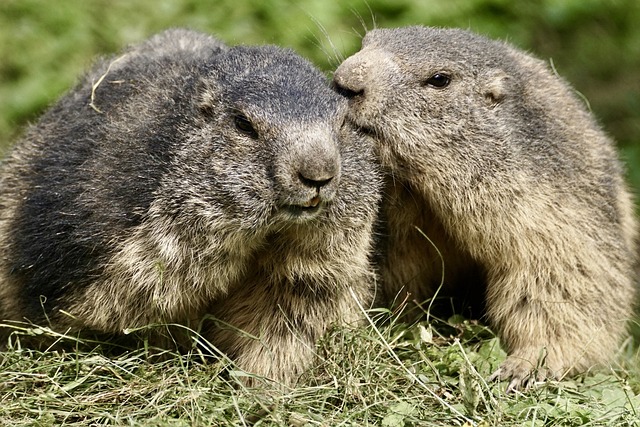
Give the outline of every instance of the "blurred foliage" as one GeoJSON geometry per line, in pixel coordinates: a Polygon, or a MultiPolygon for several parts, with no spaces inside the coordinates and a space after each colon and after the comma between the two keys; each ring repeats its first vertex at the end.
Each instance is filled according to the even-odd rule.
{"type": "Polygon", "coordinates": [[[527,1],[493,0],[352,0],[337,2],[322,0],[264,0],[260,2],[245,0],[138,0],[56,0],[0,0],[0,147],[6,148],[27,122],[35,120],[40,112],[68,88],[97,55],[108,54],[168,27],[183,26],[214,33],[229,44],[255,44],[272,43],[293,48],[329,73],[342,59],[358,49],[361,37],[367,28],[400,26],[414,24],[463,27],[497,38],[505,39],[542,58],[552,60],[555,68],[583,94],[609,133],[616,138],[629,165],[630,177],[636,188],[640,188],[640,0],[533,0],[527,1]]]}

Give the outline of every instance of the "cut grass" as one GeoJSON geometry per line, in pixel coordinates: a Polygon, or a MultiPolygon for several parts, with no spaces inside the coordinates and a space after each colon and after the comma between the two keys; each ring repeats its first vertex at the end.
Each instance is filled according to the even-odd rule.
{"type": "Polygon", "coordinates": [[[523,393],[504,394],[505,383],[487,383],[484,379],[504,360],[505,354],[489,330],[473,322],[452,319],[436,329],[425,323],[410,325],[388,322],[354,329],[338,328],[328,333],[318,345],[318,363],[306,373],[298,387],[285,390],[244,388],[241,381],[243,374],[225,360],[203,362],[198,353],[183,355],[166,351],[160,361],[150,362],[147,350],[131,350],[114,354],[108,344],[102,344],[89,351],[35,351],[16,346],[0,354],[0,426],[39,426],[133,425],[138,426],[259,426],[438,426],[461,425],[493,426],[594,425],[640,426],[640,376],[637,352],[627,343],[617,368],[564,381],[550,382],[523,393]]]}

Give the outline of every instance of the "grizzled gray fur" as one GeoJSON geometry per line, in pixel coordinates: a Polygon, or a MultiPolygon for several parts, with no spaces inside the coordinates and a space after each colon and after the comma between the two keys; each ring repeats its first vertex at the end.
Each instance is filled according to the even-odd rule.
{"type": "Polygon", "coordinates": [[[366,305],[371,301],[374,276],[369,259],[371,230],[379,199],[379,178],[372,150],[356,140],[344,124],[345,101],[331,90],[322,74],[293,52],[275,47],[228,47],[204,34],[172,29],[95,66],[85,79],[32,126],[3,163],[0,180],[0,319],[48,324],[57,330],[94,331],[120,335],[123,330],[160,322],[175,323],[198,329],[206,315],[218,320],[204,324],[201,334],[246,370],[291,385],[313,358],[315,341],[333,324],[354,322],[360,317],[355,299],[366,305]]]}
{"type": "Polygon", "coordinates": [[[486,307],[486,317],[496,329],[509,355],[493,377],[510,380],[509,389],[546,376],[557,377],[582,372],[595,365],[609,363],[625,333],[627,319],[631,316],[635,291],[633,267],[635,261],[637,228],[631,199],[614,146],[570,87],[544,63],[510,46],[463,30],[411,27],[398,29],[370,31],[363,40],[362,50],[343,62],[333,77],[338,90],[350,97],[350,120],[377,143],[380,159],[389,174],[382,214],[387,226],[386,238],[381,241],[382,302],[387,303],[408,293],[413,300],[422,301],[438,294],[454,295],[477,293],[486,307]]]}

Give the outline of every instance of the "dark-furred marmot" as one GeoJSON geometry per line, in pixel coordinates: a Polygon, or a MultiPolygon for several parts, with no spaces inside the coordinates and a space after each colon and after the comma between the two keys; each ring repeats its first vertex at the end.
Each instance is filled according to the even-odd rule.
{"type": "Polygon", "coordinates": [[[364,38],[361,51],[344,61],[333,75],[336,88],[350,98],[349,120],[377,142],[380,160],[387,170],[388,182],[382,217],[386,220],[387,236],[381,241],[383,296],[390,300],[403,290],[419,301],[432,297],[443,280],[441,292],[454,295],[480,290],[486,306],[486,317],[497,331],[509,356],[492,377],[510,380],[509,389],[526,384],[531,378],[556,377],[580,372],[611,359],[626,330],[626,322],[632,313],[635,290],[633,269],[636,251],[636,228],[632,200],[623,179],[623,171],[613,144],[574,92],[546,64],[502,42],[494,41],[461,29],[409,28],[372,30],[364,38]]]}
{"type": "MultiPolygon", "coordinates": [[[[355,299],[366,305],[371,300],[374,275],[369,258],[371,233],[379,198],[379,176],[372,148],[356,141],[343,125],[346,101],[330,89],[325,77],[307,61],[290,51],[272,46],[228,47],[206,35],[186,30],[170,30],[96,65],[83,81],[49,110],[28,131],[0,167],[0,319],[49,325],[57,331],[84,330],[113,334],[155,323],[181,324],[195,329],[247,371],[291,385],[313,358],[315,341],[332,323],[353,321],[361,317],[355,299]],[[201,324],[208,315],[216,320],[201,324]]],[[[4,343],[12,329],[4,329],[4,343]]]]}

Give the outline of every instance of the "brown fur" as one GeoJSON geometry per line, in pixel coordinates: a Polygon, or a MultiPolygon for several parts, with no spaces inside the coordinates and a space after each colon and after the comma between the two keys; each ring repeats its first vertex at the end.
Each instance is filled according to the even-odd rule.
{"type": "Polygon", "coordinates": [[[372,31],[364,38],[362,50],[346,60],[336,71],[333,79],[338,91],[350,98],[350,121],[377,142],[380,158],[389,173],[383,210],[388,235],[380,243],[383,259],[380,267],[386,304],[402,289],[418,302],[432,297],[444,276],[444,292],[455,295],[480,290],[489,322],[496,328],[509,356],[493,377],[512,380],[508,388],[518,387],[532,379],[578,373],[611,360],[626,330],[635,295],[633,265],[635,260],[637,228],[631,200],[613,144],[568,86],[542,62],[503,43],[492,41],[465,31],[416,27],[372,31]],[[423,237],[414,227],[420,228],[432,242],[423,237]],[[439,87],[443,75],[450,80],[439,87]]]}

